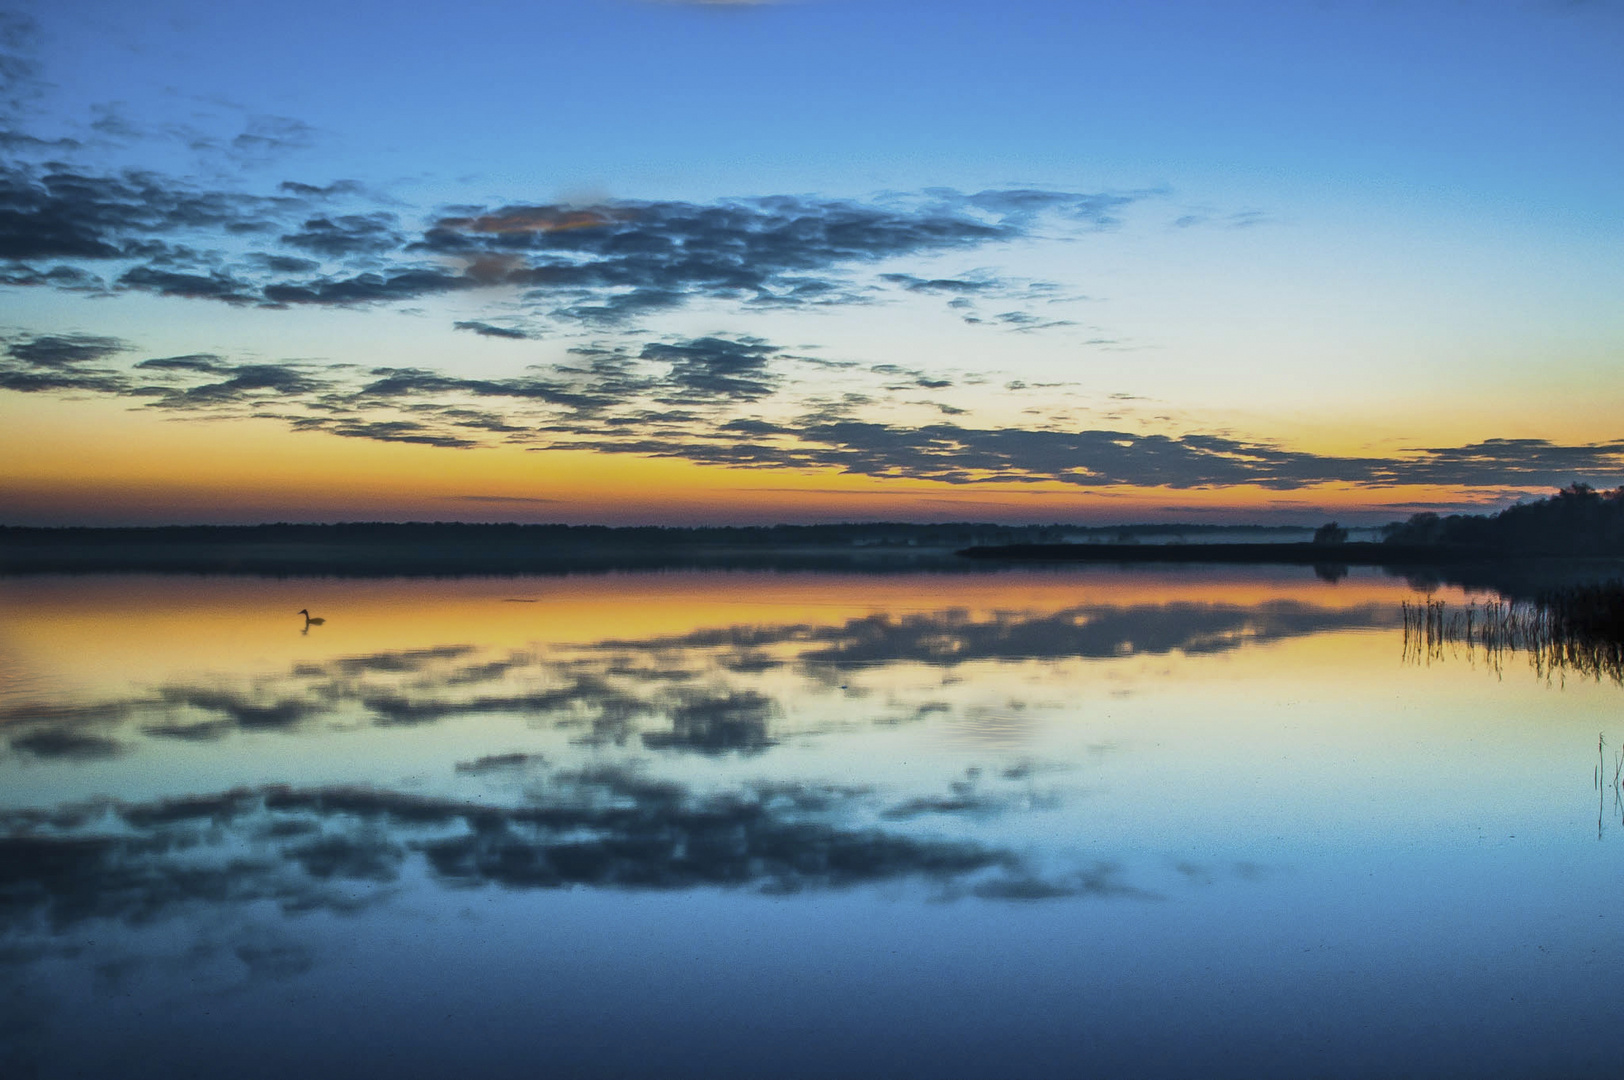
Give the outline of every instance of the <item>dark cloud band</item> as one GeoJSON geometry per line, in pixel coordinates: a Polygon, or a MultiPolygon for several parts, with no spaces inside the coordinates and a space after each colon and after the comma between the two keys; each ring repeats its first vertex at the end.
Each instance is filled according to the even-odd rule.
{"type": "MultiPolygon", "coordinates": [[[[857,394],[822,404],[793,389],[797,370],[817,370],[820,383],[830,378],[825,367],[756,338],[712,336],[651,342],[640,347],[582,346],[571,350],[570,360],[501,379],[470,378],[422,368],[364,368],[299,362],[239,363],[209,353],[150,359],[124,367],[116,362],[131,346],[114,338],[70,334],[12,338],[0,363],[0,390],[34,393],[90,393],[125,397],[146,407],[201,416],[256,416],[280,420],[296,431],[460,449],[502,444],[672,458],[733,468],[835,470],[850,474],[953,484],[1056,482],[1085,488],[1148,487],[1179,489],[1248,486],[1284,491],[1319,485],[1489,487],[1563,486],[1576,480],[1610,487],[1624,481],[1624,441],[1567,446],[1536,439],[1491,439],[1461,446],[1422,447],[1397,456],[1335,457],[1285,449],[1275,444],[1207,434],[1150,434],[1103,428],[979,428],[959,423],[903,424],[869,418],[890,399],[857,394]],[[786,417],[779,423],[751,415],[770,405],[786,417]]],[[[893,364],[858,371],[884,394],[950,391],[954,383],[893,364]]]]}
{"type": "MultiPolygon", "coordinates": [[[[15,161],[0,167],[0,285],[131,291],[229,303],[291,307],[373,305],[479,289],[507,289],[538,315],[570,323],[613,325],[702,298],[781,308],[867,302],[873,287],[854,282],[850,271],[889,260],[969,250],[1021,239],[1046,222],[1084,230],[1110,227],[1135,196],[1018,189],[965,194],[944,189],[871,201],[783,196],[702,203],[625,200],[581,207],[552,204],[516,204],[433,215],[414,230],[392,210],[368,205],[365,189],[347,180],[324,185],[287,181],[271,196],[205,188],[150,172],[101,173],[60,164],[35,166],[15,161]],[[351,213],[331,213],[323,204],[336,199],[361,204],[351,213]]],[[[922,293],[1009,295],[996,278],[926,279],[896,273],[879,276],[878,284],[922,293]]],[[[243,154],[303,136],[283,123],[244,135],[243,154]]]]}

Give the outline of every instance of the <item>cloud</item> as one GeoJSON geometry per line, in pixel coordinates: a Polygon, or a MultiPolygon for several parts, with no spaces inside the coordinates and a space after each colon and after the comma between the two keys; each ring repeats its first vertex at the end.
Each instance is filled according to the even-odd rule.
{"type": "Polygon", "coordinates": [[[277,274],[306,274],[319,270],[321,265],[318,261],[300,257],[259,252],[253,252],[246,256],[245,260],[249,265],[277,274]]]}
{"type": "Polygon", "coordinates": [[[477,440],[456,435],[437,433],[426,425],[413,421],[371,421],[313,418],[301,422],[296,429],[306,431],[317,431],[343,438],[352,438],[389,443],[430,446],[445,449],[470,449],[480,445],[477,440]]]}
{"type": "Polygon", "coordinates": [[[126,394],[136,392],[123,377],[112,373],[75,371],[61,372],[42,372],[8,366],[0,368],[0,389],[26,393],[44,392],[53,393],[89,392],[113,394],[126,394]]]}
{"type": "Polygon", "coordinates": [[[258,197],[235,192],[202,189],[158,174],[131,170],[116,174],[95,174],[56,164],[35,167],[13,162],[0,166],[0,258],[14,260],[45,258],[104,260],[142,257],[148,241],[181,231],[213,233],[223,238],[271,230],[277,217],[304,206],[303,200],[287,197],[258,197]]]}
{"type": "Polygon", "coordinates": [[[365,187],[357,180],[338,180],[325,185],[318,185],[289,180],[281,182],[278,186],[278,190],[291,195],[314,198],[330,198],[349,195],[359,195],[365,193],[365,187]]]}
{"type": "Polygon", "coordinates": [[[665,383],[672,389],[665,400],[676,402],[723,398],[738,401],[753,401],[771,394],[779,379],[768,367],[768,362],[779,350],[757,339],[747,338],[732,340],[715,337],[704,337],[674,344],[652,343],[642,348],[640,359],[670,364],[665,383]]]}
{"type": "MultiPolygon", "coordinates": [[[[471,290],[506,289],[536,316],[572,324],[615,326],[700,299],[734,301],[750,307],[809,307],[869,302],[868,290],[852,273],[889,260],[979,248],[1022,239],[1048,221],[1067,229],[1107,229],[1137,196],[1016,189],[966,194],[944,189],[870,200],[786,196],[695,202],[622,200],[587,206],[521,203],[440,213],[414,229],[381,205],[336,215],[321,207],[332,199],[366,200],[369,194],[352,180],[324,185],[284,180],[272,196],[206,187],[153,172],[100,173],[59,164],[32,166],[17,162],[0,167],[0,259],[12,261],[2,279],[10,284],[82,289],[92,275],[86,264],[121,263],[108,288],[236,304],[366,306],[471,290]],[[179,234],[195,241],[182,248],[167,246],[179,234]],[[48,258],[62,264],[45,270],[34,263],[48,258]]],[[[194,139],[197,147],[255,160],[308,144],[311,130],[293,120],[260,117],[228,144],[194,139]]],[[[888,282],[923,292],[951,290],[949,280],[890,275],[888,282]]]]}
{"type": "MultiPolygon", "coordinates": [[[[1006,311],[993,316],[993,321],[1016,332],[1027,333],[1040,330],[1060,328],[1076,325],[1075,321],[1058,319],[1047,319],[1022,311],[1006,311]]],[[[976,321],[967,317],[966,321],[976,321]]]]}
{"type": "Polygon", "coordinates": [[[888,382],[887,388],[895,390],[918,388],[931,390],[948,388],[954,385],[951,379],[932,377],[923,370],[908,368],[894,364],[876,364],[869,367],[870,372],[885,377],[888,382]]]}
{"type": "Polygon", "coordinates": [[[518,340],[528,340],[535,336],[524,330],[499,326],[476,320],[457,321],[453,324],[455,329],[473,332],[481,336],[518,340]]]}
{"type": "Polygon", "coordinates": [[[47,392],[64,393],[79,392],[138,396],[141,392],[125,372],[104,366],[90,366],[129,350],[128,344],[116,338],[78,334],[18,336],[6,340],[5,354],[0,359],[0,389],[26,393],[47,392]]]}
{"type": "Polygon", "coordinates": [[[880,275],[881,280],[901,287],[910,292],[962,295],[1002,291],[1003,283],[990,279],[946,278],[925,279],[906,273],[889,273],[880,275]]]}
{"type": "MultiPolygon", "coordinates": [[[[204,381],[194,385],[162,391],[152,404],[159,408],[181,410],[212,410],[253,401],[276,400],[288,396],[308,394],[325,389],[328,383],[294,364],[224,364],[205,357],[185,357],[145,362],[136,366],[138,370],[163,370],[198,374],[218,381],[204,381]]],[[[155,391],[144,387],[143,392],[149,396],[155,391]]]]}
{"type": "Polygon", "coordinates": [[[986,326],[1024,333],[1075,326],[1075,321],[1042,316],[1019,308],[987,317],[979,313],[978,303],[983,301],[1014,302],[1045,306],[1067,301],[1080,301],[1087,297],[1066,294],[1058,283],[1008,278],[985,270],[978,270],[956,276],[925,278],[911,273],[893,272],[879,275],[880,281],[909,293],[947,297],[947,307],[958,315],[966,325],[986,326]]]}
{"type": "Polygon", "coordinates": [[[433,268],[416,268],[393,273],[367,272],[348,276],[319,278],[296,282],[265,284],[260,291],[264,300],[274,305],[288,306],[305,305],[348,306],[389,302],[454,292],[476,287],[481,283],[472,278],[433,268]]]}
{"type": "Polygon", "coordinates": [[[1201,208],[1179,216],[1172,223],[1175,228],[1182,229],[1209,226],[1231,229],[1249,229],[1276,223],[1274,217],[1262,211],[1256,210],[1246,210],[1223,213],[1207,208],[1201,208]]]}
{"type": "Polygon", "coordinates": [[[647,443],[639,450],[659,456],[683,456],[716,464],[826,466],[861,475],[933,480],[954,484],[1047,480],[1088,487],[1158,486],[1178,489],[1248,485],[1287,491],[1332,481],[1379,486],[1428,483],[1467,486],[1562,485],[1577,477],[1624,477],[1624,441],[1565,447],[1542,440],[1492,440],[1457,448],[1426,448],[1398,458],[1342,458],[1285,450],[1271,444],[1194,433],[1180,436],[1150,435],[1106,429],[1079,430],[977,429],[947,423],[909,427],[848,418],[801,427],[794,446],[714,445],[682,447],[647,443]]]}
{"type": "Polygon", "coordinates": [[[138,370],[178,371],[215,374],[231,370],[231,366],[220,356],[213,354],[189,354],[181,356],[151,359],[139,362],[134,366],[138,370]]]}
{"type": "Polygon", "coordinates": [[[105,359],[129,350],[130,346],[117,338],[77,334],[49,335],[12,339],[7,344],[6,355],[30,367],[58,369],[105,359]]]}
{"type": "Polygon", "coordinates": [[[121,275],[115,282],[118,287],[165,296],[222,301],[234,305],[249,304],[257,299],[253,286],[248,282],[221,271],[202,274],[179,272],[159,269],[149,265],[135,266],[121,275]]]}
{"type": "Polygon", "coordinates": [[[93,293],[106,291],[106,283],[97,275],[82,268],[63,265],[44,270],[37,269],[25,264],[17,263],[0,269],[0,286],[32,288],[39,287],[52,287],[65,292],[93,293]]]}
{"type": "MultiPolygon", "coordinates": [[[[1566,446],[1539,439],[1489,439],[1461,446],[1418,447],[1385,456],[1339,457],[1291,450],[1271,442],[1204,433],[1156,434],[1086,426],[1067,427],[1063,393],[1043,428],[977,428],[955,420],[962,408],[930,397],[977,383],[894,364],[841,364],[798,355],[755,337],[715,334],[626,345],[573,346],[564,361],[537,366],[509,378],[471,378],[430,368],[370,368],[308,362],[236,363],[211,354],[151,359],[120,368],[112,362],[132,348],[117,339],[71,334],[13,336],[0,359],[0,388],[21,392],[98,393],[125,397],[151,408],[195,415],[280,419],[296,431],[458,449],[505,444],[663,457],[734,468],[827,469],[855,475],[965,485],[1048,482],[1098,490],[1115,487],[1208,488],[1246,486],[1287,492],[1332,483],[1379,487],[1407,485],[1534,489],[1580,481],[1608,487],[1624,481],[1624,440],[1566,446]],[[930,407],[940,422],[906,423],[874,418],[894,414],[898,405],[930,407]],[[850,388],[836,398],[829,391],[843,382],[850,388]]],[[[1017,380],[1005,388],[1012,395],[1032,390],[1017,380]]]]}
{"type": "Polygon", "coordinates": [[[560,407],[579,412],[594,412],[618,403],[619,397],[594,385],[597,379],[571,380],[572,371],[561,371],[551,378],[532,375],[509,379],[477,379],[448,376],[431,370],[378,368],[371,371],[372,380],[359,388],[355,396],[358,403],[403,398],[466,396],[477,398],[506,398],[560,407]]]}
{"type": "Polygon", "coordinates": [[[403,240],[397,230],[398,220],[395,214],[381,211],[367,214],[357,214],[332,217],[315,217],[305,220],[297,231],[282,235],[281,243],[330,259],[343,259],[357,255],[375,255],[398,248],[403,240]]]}
{"type": "Polygon", "coordinates": [[[241,166],[262,166],[273,162],[292,152],[310,147],[315,141],[315,129],[298,119],[272,115],[258,115],[249,117],[244,130],[221,147],[201,141],[194,141],[194,149],[220,149],[241,166]]]}
{"type": "Polygon", "coordinates": [[[467,259],[471,270],[495,281],[530,286],[533,302],[579,290],[588,299],[560,305],[555,312],[586,321],[617,322],[642,312],[677,306],[696,296],[742,300],[756,305],[799,306],[856,300],[839,270],[898,257],[969,248],[1021,238],[1042,214],[1105,228],[1133,197],[1030,191],[987,192],[971,195],[936,190],[910,201],[868,202],[791,197],[731,200],[713,204],[625,201],[588,207],[516,204],[481,212],[441,217],[411,249],[467,259]]]}

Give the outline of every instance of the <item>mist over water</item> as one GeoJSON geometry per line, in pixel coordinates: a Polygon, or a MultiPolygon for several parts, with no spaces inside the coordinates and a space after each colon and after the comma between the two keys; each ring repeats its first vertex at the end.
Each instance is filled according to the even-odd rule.
{"type": "Polygon", "coordinates": [[[340,1075],[1228,1076],[1549,1075],[1601,1067],[1623,932],[1612,904],[1624,859],[1613,751],[1624,742],[1623,691],[1614,683],[1460,648],[1408,649],[1403,607],[1422,598],[1403,581],[1361,569],[1329,582],[1304,569],[1032,570],[955,575],[680,572],[444,580],[118,576],[0,579],[0,1073],[7,1076],[340,1075]]]}

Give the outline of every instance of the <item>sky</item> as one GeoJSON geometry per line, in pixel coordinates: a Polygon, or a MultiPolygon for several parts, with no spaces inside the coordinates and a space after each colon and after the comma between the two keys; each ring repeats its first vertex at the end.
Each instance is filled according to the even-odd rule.
{"type": "Polygon", "coordinates": [[[202,3],[58,0],[0,8],[0,525],[433,520],[692,524],[857,521],[1380,523],[1423,510],[1491,509],[1571,483],[1624,484],[1624,3],[1588,0],[1061,3],[735,2],[202,3]]]}

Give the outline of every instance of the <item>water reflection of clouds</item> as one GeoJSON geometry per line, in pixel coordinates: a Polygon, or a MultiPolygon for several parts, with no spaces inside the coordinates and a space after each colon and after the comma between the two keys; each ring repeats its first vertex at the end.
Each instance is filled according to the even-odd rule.
{"type": "Polygon", "coordinates": [[[1139,653],[1203,654],[1334,630],[1399,625],[1395,614],[1388,605],[1370,604],[1347,608],[1327,608],[1283,599],[1250,606],[1194,603],[1123,606],[1077,606],[1050,613],[1004,613],[980,620],[959,609],[900,616],[877,614],[850,620],[838,626],[740,626],[635,642],[605,642],[604,647],[674,650],[716,649],[733,656],[758,655],[760,649],[788,644],[805,646],[795,658],[804,664],[827,664],[842,668],[902,662],[949,665],[981,660],[1108,658],[1139,653]]]}
{"type": "Polygon", "coordinates": [[[972,704],[959,713],[951,730],[958,740],[996,752],[1011,750],[1024,744],[1031,735],[1037,723],[1036,711],[1025,700],[1011,699],[999,705],[972,704]]]}
{"type": "MultiPolygon", "coordinates": [[[[553,1045],[697,1046],[720,1031],[808,1032],[793,1049],[857,1045],[843,1065],[894,1045],[897,1030],[949,1049],[1001,1036],[1020,1048],[1035,1017],[1053,1025],[1053,1047],[1104,1044],[1119,1030],[1160,1046],[1159,1016],[1213,1018],[1176,1046],[1185,1063],[1237,1032],[1274,1031],[1282,1002],[1304,1002],[1298,1022],[1357,983],[1347,1014],[1436,995],[1436,971],[1473,971],[1474,935],[1438,936],[1417,910],[1475,910],[1547,892],[1568,923],[1599,925],[1561,882],[1605,877],[1604,849],[1573,847],[1574,803],[1564,740],[1595,748],[1589,698],[1537,698],[1510,686],[1455,699],[1442,679],[1398,668],[1391,610],[1309,590],[1272,605],[1262,595],[1008,591],[979,604],[930,580],[905,603],[739,602],[621,617],[626,600],[594,621],[545,613],[495,632],[450,602],[328,623],[330,633],[277,646],[265,635],[199,652],[156,636],[124,655],[97,637],[56,685],[96,689],[0,698],[1,802],[42,808],[0,813],[0,1075],[71,1071],[74,1045],[99,1064],[172,1045],[203,1061],[228,1041],[264,1059],[330,1029],[326,1060],[354,1046],[353,1067],[455,1072],[434,1041],[489,1045],[570,1073],[636,1071],[622,1059],[548,1056],[553,1045]],[[1020,747],[970,738],[1008,715],[1033,725],[1020,747]],[[1474,702],[1488,719],[1468,726],[1436,704],[1474,702]],[[1487,820],[1519,838],[1485,846],[1474,824],[1487,820]],[[1440,772],[1464,745],[1488,748],[1440,772]],[[1525,717],[1549,699],[1552,713],[1532,728],[1525,717]]],[[[988,1076],[1037,1056],[973,1059],[988,1076]]],[[[1471,978],[1452,999],[1487,1000],[1471,978]]]]}
{"type": "MultiPolygon", "coordinates": [[[[488,754],[455,766],[458,782],[492,785],[520,798],[512,805],[361,787],[264,787],[136,804],[103,801],[54,811],[9,811],[0,843],[0,921],[13,930],[26,924],[60,927],[98,918],[140,923],[189,904],[271,902],[287,910],[352,910],[388,893],[411,863],[447,885],[675,889],[710,886],[784,892],[917,880],[941,894],[1010,899],[1135,893],[1109,865],[1047,872],[1013,848],[937,834],[943,826],[1054,808],[1056,797],[1033,788],[1034,762],[963,775],[942,792],[911,792],[886,800],[873,791],[802,784],[757,785],[705,794],[628,767],[558,768],[537,753],[488,754]]],[[[141,737],[204,744],[238,733],[298,734],[359,723],[386,729],[504,713],[558,729],[583,749],[623,747],[708,758],[760,755],[797,734],[790,720],[807,695],[864,693],[852,675],[911,666],[941,673],[912,696],[893,687],[866,719],[890,724],[942,719],[976,730],[1002,748],[999,717],[1021,717],[1031,702],[1008,696],[996,707],[943,689],[974,690],[978,681],[955,673],[972,663],[1112,659],[1128,654],[1208,653],[1329,630],[1386,625],[1392,618],[1381,606],[1332,609],[1274,600],[1260,605],[1185,604],[1073,607],[1060,611],[973,618],[960,611],[853,618],[830,624],[734,625],[663,637],[494,654],[468,643],[383,651],[296,664],[284,674],[161,687],[119,699],[6,705],[0,716],[12,753],[57,762],[102,761],[132,748],[141,737]]]]}
{"type": "Polygon", "coordinates": [[[1205,655],[1322,632],[1395,625],[1396,615],[1384,605],[1327,608],[1283,599],[1251,605],[1187,603],[1075,606],[1043,613],[1002,613],[977,619],[959,610],[859,617],[827,625],[795,623],[714,627],[644,640],[607,640],[551,650],[488,655],[471,643],[379,652],[297,664],[285,675],[203,685],[169,685],[117,700],[12,704],[0,709],[0,721],[13,753],[61,761],[93,761],[126,751],[131,735],[205,743],[238,732],[303,732],[319,725],[405,727],[501,713],[574,731],[585,746],[638,745],[658,753],[757,754],[783,741],[782,722],[819,689],[857,699],[870,693],[853,675],[916,666],[942,672],[935,693],[920,700],[898,700],[873,720],[892,723],[958,711],[966,732],[1000,744],[1017,740],[1031,702],[1011,698],[994,708],[984,702],[957,706],[940,698],[940,689],[957,681],[950,673],[973,663],[1118,659],[1142,655],[1205,655]]]}
{"type": "Polygon", "coordinates": [[[968,775],[939,797],[891,802],[861,787],[773,781],[702,793],[676,782],[623,766],[555,771],[533,756],[511,755],[464,763],[464,773],[519,772],[526,781],[522,798],[508,804],[357,786],[295,788],[276,785],[136,803],[102,801],[44,811],[10,811],[0,817],[0,930],[11,938],[56,934],[99,919],[137,926],[198,907],[272,902],[286,911],[356,912],[390,895],[414,860],[443,886],[558,889],[574,886],[630,890],[741,889],[780,894],[915,881],[939,895],[1005,899],[1133,893],[1106,865],[1048,872],[1031,857],[1009,848],[906,827],[918,819],[957,815],[978,817],[1033,807],[1032,796],[1000,777],[968,775]]]}
{"type": "Polygon", "coordinates": [[[64,967],[91,970],[104,995],[145,997],[150,1008],[193,996],[231,995],[256,983],[304,978],[342,941],[370,941],[422,906],[424,890],[481,891],[506,904],[514,893],[590,889],[631,893],[718,892],[813,895],[878,889],[885,895],[1006,904],[1075,899],[1154,900],[1111,860],[1058,858],[952,833],[952,822],[1044,808],[1024,769],[967,773],[934,798],[899,799],[862,786],[779,781],[704,790],[629,767],[554,768],[539,755],[508,752],[458,763],[456,774],[481,790],[457,798],[367,786],[263,786],[136,802],[97,800],[53,809],[0,811],[0,1004],[17,1003],[0,1020],[0,1031],[23,1056],[0,1059],[25,1074],[40,1063],[25,1052],[51,1024],[53,989],[64,967]],[[343,919],[348,930],[322,929],[324,919],[343,919]]]}
{"type": "Polygon", "coordinates": [[[678,633],[539,646],[483,646],[477,637],[292,662],[277,670],[176,679],[126,693],[0,703],[0,733],[14,761],[72,768],[91,792],[107,777],[168,769],[157,789],[194,793],[0,811],[0,988],[51,979],[52,963],[103,970],[121,994],[302,979],[330,959],[324,920],[337,920],[358,940],[462,890],[490,897],[565,890],[825,896],[857,892],[1004,905],[1076,900],[1150,901],[1238,871],[1164,867],[1105,848],[1070,811],[1093,777],[1056,775],[1092,765],[1017,758],[1018,728],[1075,705],[1076,663],[1087,664],[1102,688],[1127,657],[1213,654],[1293,637],[1391,624],[1384,606],[1324,608],[1287,600],[1251,604],[1098,604],[976,615],[954,610],[722,625],[678,633]],[[412,783],[365,761],[347,774],[377,777],[361,784],[289,779],[319,735],[365,727],[390,746],[443,747],[412,735],[439,724],[457,746],[412,783]],[[917,746],[908,724],[971,746],[946,772],[869,772],[864,783],[809,780],[808,762],[840,778],[850,733],[917,746]],[[250,787],[196,776],[241,776],[224,744],[238,738],[279,739],[295,756],[274,757],[250,787]],[[787,749],[811,736],[827,739],[825,756],[800,759],[787,749]]]}

